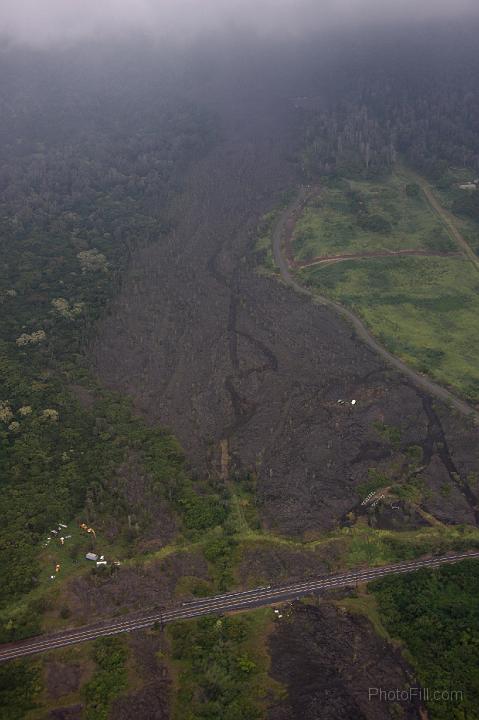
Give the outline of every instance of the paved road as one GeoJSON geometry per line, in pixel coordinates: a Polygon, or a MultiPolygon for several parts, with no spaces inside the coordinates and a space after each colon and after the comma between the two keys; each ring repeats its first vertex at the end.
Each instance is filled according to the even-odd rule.
{"type": "Polygon", "coordinates": [[[316,302],[332,309],[350,322],[359,338],[397,370],[407,377],[419,388],[447,403],[464,416],[471,418],[479,425],[479,413],[472,405],[461,399],[445,388],[437,384],[427,377],[419,373],[388,351],[371,333],[363,322],[350,310],[338,303],[324,296],[311,292],[299,284],[292,275],[286,259],[283,254],[282,244],[285,225],[292,214],[298,210],[306,197],[306,190],[302,188],[296,200],[287,208],[283,211],[273,232],[273,252],[274,258],[284,282],[299,293],[312,299],[316,302]]]}
{"type": "Polygon", "coordinates": [[[50,636],[42,636],[12,644],[0,646],[0,662],[11,660],[107,636],[148,628],[157,623],[164,624],[179,620],[234,611],[243,611],[286,601],[290,601],[313,594],[366,582],[388,575],[409,573],[422,568],[434,568],[447,563],[455,563],[464,559],[479,558],[479,550],[465,553],[457,553],[430,559],[424,559],[388,565],[383,567],[360,569],[320,577],[302,582],[291,583],[280,586],[264,586],[245,591],[233,592],[212,597],[199,599],[168,609],[152,611],[148,614],[114,621],[95,626],[83,627],[50,636]]]}

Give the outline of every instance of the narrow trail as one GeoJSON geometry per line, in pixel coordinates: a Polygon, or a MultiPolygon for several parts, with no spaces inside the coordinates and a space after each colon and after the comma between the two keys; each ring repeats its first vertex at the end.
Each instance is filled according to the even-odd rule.
{"type": "Polygon", "coordinates": [[[413,249],[408,249],[404,250],[391,250],[351,253],[347,254],[318,256],[309,261],[292,261],[295,268],[301,269],[324,264],[330,264],[338,262],[350,261],[375,258],[383,258],[403,256],[435,257],[462,258],[462,253],[456,252],[449,252],[433,251],[413,249]]]}
{"type": "Polygon", "coordinates": [[[428,184],[421,177],[414,174],[414,178],[420,187],[433,212],[438,215],[442,222],[446,225],[456,242],[473,265],[478,272],[479,270],[479,259],[463,236],[457,228],[453,219],[450,213],[442,207],[436,198],[428,184]]]}
{"type": "Polygon", "coordinates": [[[297,292],[319,304],[331,308],[349,322],[353,327],[357,336],[390,365],[407,377],[415,386],[444,402],[448,403],[462,415],[473,419],[479,425],[479,412],[474,407],[451,392],[413,369],[391,353],[374,337],[363,322],[350,310],[338,303],[322,295],[314,294],[299,284],[291,273],[286,259],[283,254],[282,244],[285,228],[300,208],[307,195],[306,189],[302,187],[296,199],[282,212],[274,229],[272,239],[274,259],[279,269],[283,281],[297,292]]]}

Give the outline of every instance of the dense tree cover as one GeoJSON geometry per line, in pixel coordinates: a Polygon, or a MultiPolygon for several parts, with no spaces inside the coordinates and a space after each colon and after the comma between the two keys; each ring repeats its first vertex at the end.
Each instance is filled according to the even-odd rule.
{"type": "Polygon", "coordinates": [[[75,74],[63,76],[61,72],[47,64],[35,85],[30,76],[23,81],[18,68],[11,69],[5,59],[1,72],[16,78],[17,85],[6,82],[0,93],[0,109],[2,116],[2,141],[0,145],[0,250],[3,259],[0,280],[0,300],[3,304],[0,338],[13,344],[20,335],[44,330],[45,342],[35,343],[46,355],[76,352],[84,339],[86,322],[95,318],[114,287],[113,283],[136,243],[158,240],[168,227],[165,206],[169,193],[177,190],[186,164],[203,151],[213,138],[212,120],[185,102],[167,100],[165,90],[160,81],[147,77],[133,85],[126,86],[117,77],[79,79],[75,74]]]}
{"type": "Polygon", "coordinates": [[[321,110],[303,110],[306,130],[307,148],[303,157],[303,164],[308,176],[327,173],[376,175],[388,172],[400,153],[414,167],[434,180],[441,178],[449,166],[468,167],[479,171],[479,69],[474,40],[470,38],[460,48],[456,46],[447,51],[446,41],[441,48],[441,40],[434,41],[426,37],[408,39],[408,55],[396,50],[390,37],[389,42],[364,52],[360,59],[346,56],[334,75],[334,84],[330,83],[328,102],[321,102],[321,110]]]}
{"type": "Polygon", "coordinates": [[[101,478],[109,463],[101,444],[94,434],[94,418],[80,408],[73,398],[64,392],[59,383],[50,378],[48,382],[33,381],[15,362],[4,357],[0,369],[3,391],[6,395],[14,421],[0,426],[0,462],[2,466],[1,485],[3,511],[0,532],[0,561],[2,569],[2,582],[0,586],[0,602],[5,602],[30,589],[36,584],[37,568],[36,559],[41,538],[49,529],[70,518],[84,503],[86,487],[101,478]],[[45,415],[45,409],[54,410],[58,415],[56,419],[45,415]],[[29,408],[28,414],[22,413],[22,408],[29,408]]]}
{"type": "Polygon", "coordinates": [[[0,720],[22,720],[31,709],[35,708],[35,697],[41,687],[39,667],[36,663],[21,660],[0,665],[0,720]]]}
{"type": "Polygon", "coordinates": [[[219,591],[224,591],[230,588],[234,581],[233,570],[235,562],[235,552],[237,548],[237,543],[231,535],[226,534],[222,536],[210,539],[204,548],[204,555],[211,565],[216,586],[219,591]]]}
{"type": "Polygon", "coordinates": [[[448,565],[434,571],[422,570],[410,575],[386,578],[371,585],[377,599],[384,624],[391,635],[402,640],[414,662],[422,686],[434,690],[458,690],[463,692],[462,700],[447,702],[429,702],[428,709],[431,720],[460,720],[476,718],[479,705],[479,676],[477,670],[479,666],[479,565],[477,561],[468,561],[455,565],[448,565]]]}
{"type": "MultiPolygon", "coordinates": [[[[86,494],[85,508],[87,520],[101,527],[113,518],[124,527],[121,539],[132,545],[130,555],[135,549],[135,541],[145,535],[154,519],[154,512],[158,503],[163,502],[171,514],[175,513],[180,521],[183,534],[190,539],[197,539],[207,529],[221,524],[226,516],[226,495],[211,482],[201,481],[201,493],[187,471],[183,452],[176,438],[167,430],[160,427],[151,427],[133,416],[129,402],[104,392],[94,407],[95,416],[92,420],[96,442],[100,444],[99,456],[110,463],[103,475],[91,475],[86,494]],[[133,453],[142,471],[142,482],[136,480],[136,486],[143,485],[137,501],[132,500],[132,491],[120,483],[111,483],[110,479],[115,469],[133,453]],[[134,531],[128,526],[132,524],[138,529],[134,531]],[[128,516],[133,523],[127,523],[128,516]]],[[[98,459],[98,467],[102,468],[102,460],[98,459]]]]}

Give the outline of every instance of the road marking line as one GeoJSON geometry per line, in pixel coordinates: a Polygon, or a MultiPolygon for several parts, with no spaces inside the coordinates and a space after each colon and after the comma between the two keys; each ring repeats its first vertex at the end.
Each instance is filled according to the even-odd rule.
{"type": "Polygon", "coordinates": [[[230,611],[253,605],[262,605],[281,600],[287,601],[314,591],[319,591],[368,581],[388,575],[408,573],[423,567],[435,567],[460,560],[479,558],[479,550],[452,556],[395,564],[384,567],[372,568],[340,574],[334,577],[308,581],[275,588],[262,587],[254,589],[225,594],[193,601],[186,606],[181,606],[135,619],[121,621],[101,627],[74,630],[63,636],[33,640],[21,646],[14,646],[6,650],[0,651],[0,661],[3,661],[54,649],[107,636],[151,627],[156,622],[165,623],[204,615],[230,611]]]}

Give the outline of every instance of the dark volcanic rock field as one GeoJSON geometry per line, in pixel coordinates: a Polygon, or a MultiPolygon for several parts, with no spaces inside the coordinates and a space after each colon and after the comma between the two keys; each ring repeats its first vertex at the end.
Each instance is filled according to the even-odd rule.
{"type": "Polygon", "coordinates": [[[171,427],[182,443],[194,472],[220,472],[220,441],[228,440],[230,468],[256,471],[263,523],[268,527],[296,536],[328,529],[358,503],[356,487],[366,479],[369,467],[392,460],[395,452],[372,426],[376,421],[401,428],[401,445],[423,447],[433,512],[452,522],[474,521],[474,499],[462,481],[479,468],[474,433],[445,409],[436,407],[353,336],[351,328],[328,309],[316,306],[275,279],[259,275],[254,266],[255,231],[260,216],[275,206],[284,191],[299,185],[297,168],[291,160],[295,131],[294,104],[289,96],[266,101],[261,92],[232,86],[220,106],[213,93],[211,104],[220,114],[221,134],[213,150],[189,171],[182,194],[170,208],[176,227],[166,239],[136,251],[119,293],[101,323],[90,357],[103,383],[132,397],[137,410],[151,420],[171,427]],[[445,502],[439,495],[438,472],[451,481],[452,491],[445,502]],[[444,446],[442,417],[455,441],[444,446]]]}
{"type": "Polygon", "coordinates": [[[324,604],[319,607],[299,605],[294,606],[289,622],[280,624],[270,640],[270,650],[272,658],[271,675],[288,687],[288,702],[270,710],[268,720],[341,720],[345,718],[357,720],[385,720],[399,717],[409,720],[426,717],[418,704],[402,702],[382,702],[373,696],[369,700],[369,688],[393,688],[417,687],[417,682],[398,651],[377,636],[371,624],[362,616],[344,613],[332,605],[324,604]]]}

